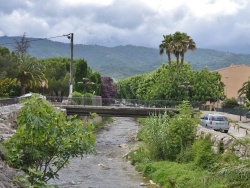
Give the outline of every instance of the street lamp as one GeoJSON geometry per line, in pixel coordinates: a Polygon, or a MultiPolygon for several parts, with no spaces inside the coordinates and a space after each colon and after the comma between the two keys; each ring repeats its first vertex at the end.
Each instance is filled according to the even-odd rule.
{"type": "MultiPolygon", "coordinates": [[[[188,90],[189,94],[189,95],[191,95],[191,91],[193,87],[192,84],[191,86],[189,82],[183,82],[183,84],[178,86],[178,88],[182,88],[186,90],[188,90]]],[[[187,94],[186,96],[186,91],[185,94],[185,100],[189,99],[188,98],[187,94]]],[[[190,97],[192,96],[189,96],[189,98],[190,97]]]]}
{"type": "Polygon", "coordinates": [[[226,77],[226,97],[228,98],[227,94],[228,86],[228,77],[226,77]]]}
{"type": "Polygon", "coordinates": [[[67,36],[68,40],[69,38],[71,42],[70,41],[71,51],[71,55],[70,70],[70,77],[69,92],[69,96],[71,96],[73,91],[73,41],[74,35],[75,34],[71,33],[64,36],[67,36]]]}
{"type": "MultiPolygon", "coordinates": [[[[83,78],[81,82],[78,82],[78,85],[83,85],[85,89],[85,93],[86,92],[88,84],[89,85],[94,85],[95,83],[88,80],[90,79],[87,78],[83,78]]],[[[85,97],[83,94],[83,101],[85,107],[85,97]]]]}

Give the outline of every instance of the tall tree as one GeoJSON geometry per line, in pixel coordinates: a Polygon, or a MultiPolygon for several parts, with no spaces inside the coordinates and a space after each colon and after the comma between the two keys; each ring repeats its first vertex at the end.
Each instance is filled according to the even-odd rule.
{"type": "Polygon", "coordinates": [[[14,39],[15,41],[15,50],[17,55],[26,54],[27,54],[28,48],[30,47],[30,43],[29,39],[26,38],[26,34],[24,32],[23,36],[22,36],[20,41],[16,40],[18,39],[14,39]]]}
{"type": "Polygon", "coordinates": [[[161,45],[160,43],[159,47],[160,51],[160,55],[164,54],[165,51],[168,57],[168,64],[171,65],[171,54],[173,51],[173,37],[170,33],[169,35],[165,35],[167,36],[163,35],[164,40],[163,38],[161,45]]]}
{"type": "Polygon", "coordinates": [[[181,41],[181,45],[182,47],[180,52],[181,62],[181,66],[183,66],[184,60],[184,56],[187,51],[188,50],[192,50],[192,51],[196,49],[196,44],[191,37],[186,34],[187,33],[182,33],[183,39],[181,41]]]}
{"type": "Polygon", "coordinates": [[[182,33],[178,31],[173,34],[174,35],[170,34],[165,36],[166,35],[163,35],[164,39],[160,45],[159,44],[160,54],[161,56],[164,52],[165,51],[168,57],[168,62],[170,66],[171,64],[171,54],[175,54],[174,55],[176,58],[177,65],[179,66],[180,59],[181,57],[181,67],[183,66],[184,60],[184,56],[188,49],[189,50],[194,50],[196,49],[196,45],[192,38],[185,33],[182,33]]]}
{"type": "Polygon", "coordinates": [[[23,54],[21,54],[17,64],[18,65],[17,70],[18,68],[17,82],[18,80],[21,84],[21,95],[25,94],[25,91],[27,87],[33,88],[35,86],[41,85],[42,80],[45,80],[47,83],[47,81],[43,72],[43,66],[38,62],[36,58],[23,54]]]}

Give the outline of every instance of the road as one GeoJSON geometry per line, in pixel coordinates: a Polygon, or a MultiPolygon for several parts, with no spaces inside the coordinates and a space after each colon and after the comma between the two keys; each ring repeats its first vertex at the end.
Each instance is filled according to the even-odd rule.
{"type": "MultiPolygon", "coordinates": [[[[242,116],[241,118],[239,115],[230,114],[226,113],[223,113],[219,112],[219,113],[224,115],[230,119],[231,120],[230,127],[228,133],[228,134],[233,136],[237,138],[242,138],[248,136],[246,130],[247,128],[249,131],[249,135],[250,133],[250,119],[247,118],[242,116]],[[246,129],[244,129],[245,127],[246,129]]],[[[216,113],[218,112],[210,111],[202,111],[202,115],[201,116],[208,113],[216,113]]]]}

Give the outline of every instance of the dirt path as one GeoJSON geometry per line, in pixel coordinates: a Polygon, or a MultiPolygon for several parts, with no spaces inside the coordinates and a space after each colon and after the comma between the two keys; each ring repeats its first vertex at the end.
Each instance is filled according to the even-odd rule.
{"type": "Polygon", "coordinates": [[[130,118],[115,118],[114,122],[105,126],[97,135],[96,145],[97,155],[88,155],[81,160],[80,158],[75,158],[71,159],[69,167],[65,168],[60,171],[60,179],[56,181],[51,181],[50,184],[57,184],[61,188],[72,188],[70,187],[79,188],[137,188],[142,186],[143,179],[142,175],[138,173],[132,165],[122,158],[124,155],[129,152],[129,144],[131,140],[136,134],[139,129],[139,124],[130,118]]]}

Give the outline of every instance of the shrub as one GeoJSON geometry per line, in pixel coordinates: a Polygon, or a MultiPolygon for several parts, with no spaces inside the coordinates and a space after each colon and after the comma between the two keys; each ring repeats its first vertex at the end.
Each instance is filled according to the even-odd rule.
{"type": "Polygon", "coordinates": [[[165,113],[164,115],[153,115],[148,118],[145,122],[145,124],[142,129],[142,132],[140,136],[147,145],[149,152],[153,158],[158,159],[176,160],[180,153],[192,144],[194,140],[196,132],[196,127],[198,123],[198,115],[192,118],[193,113],[188,102],[184,102],[183,104],[179,106],[180,110],[180,113],[171,118],[165,113]]]}
{"type": "Polygon", "coordinates": [[[87,105],[92,105],[93,101],[93,94],[89,93],[85,93],[87,94],[84,94],[84,104],[87,105]]]}
{"type": "Polygon", "coordinates": [[[72,94],[72,99],[71,103],[74,105],[78,105],[82,104],[83,96],[81,93],[74,91],[72,94]]]}
{"type": "Polygon", "coordinates": [[[67,122],[65,115],[57,110],[48,102],[34,95],[30,99],[26,100],[23,107],[19,113],[17,119],[18,128],[13,137],[3,142],[3,144],[6,154],[7,163],[11,166],[22,170],[26,173],[29,183],[35,187],[40,187],[50,179],[58,178],[58,171],[69,163],[69,157],[83,156],[85,154],[94,152],[95,137],[92,131],[92,125],[90,124],[84,125],[82,121],[71,116],[67,122]]]}
{"type": "Polygon", "coordinates": [[[193,146],[194,162],[197,166],[199,166],[203,168],[208,168],[216,161],[215,158],[216,158],[214,153],[213,152],[211,146],[212,148],[213,144],[210,139],[210,135],[208,135],[203,138],[198,139],[194,142],[193,146]]]}
{"type": "Polygon", "coordinates": [[[222,102],[222,108],[234,108],[239,106],[239,105],[236,99],[235,98],[231,98],[231,99],[228,98],[226,99],[222,102]]]}

